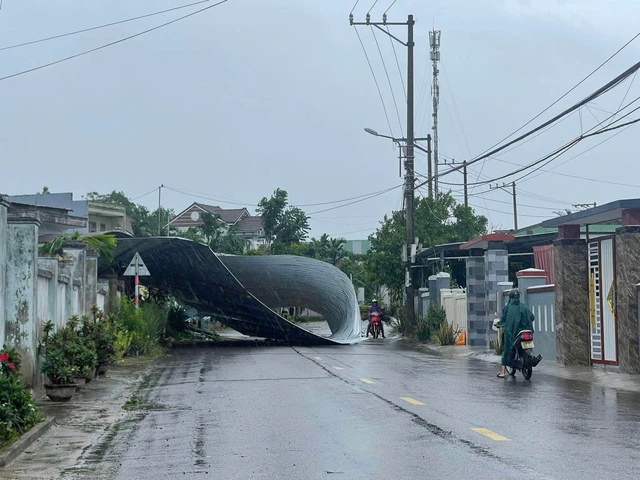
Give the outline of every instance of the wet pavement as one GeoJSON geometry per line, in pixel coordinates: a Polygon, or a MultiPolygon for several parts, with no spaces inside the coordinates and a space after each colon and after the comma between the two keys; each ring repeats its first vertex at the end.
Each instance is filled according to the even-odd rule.
{"type": "Polygon", "coordinates": [[[0,472],[0,478],[25,479],[156,479],[169,478],[272,479],[509,478],[537,479],[636,478],[640,476],[640,392],[609,387],[598,374],[590,382],[554,374],[552,365],[535,370],[530,382],[520,375],[504,380],[496,378],[497,366],[462,350],[456,357],[431,355],[403,347],[404,342],[386,338],[344,347],[224,347],[175,349],[157,361],[145,375],[143,363],[132,369],[131,375],[112,372],[114,383],[93,400],[73,399],[65,418],[26,453],[0,472]],[[120,408],[128,401],[129,411],[120,408]]]}

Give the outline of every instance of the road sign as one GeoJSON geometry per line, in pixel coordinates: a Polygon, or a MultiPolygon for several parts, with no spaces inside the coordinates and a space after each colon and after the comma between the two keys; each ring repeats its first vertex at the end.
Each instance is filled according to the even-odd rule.
{"type": "Polygon", "coordinates": [[[126,276],[136,276],[134,275],[143,276],[149,276],[151,275],[149,271],[137,251],[133,258],[129,264],[123,275],[126,276]]]}

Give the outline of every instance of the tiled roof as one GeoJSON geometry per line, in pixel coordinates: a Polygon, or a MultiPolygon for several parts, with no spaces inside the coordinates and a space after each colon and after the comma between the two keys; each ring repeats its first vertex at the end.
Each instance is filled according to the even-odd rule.
{"type": "Polygon", "coordinates": [[[262,224],[262,216],[245,216],[236,224],[235,228],[239,231],[244,232],[257,232],[261,231],[263,227],[262,224]]]}
{"type": "Polygon", "coordinates": [[[218,206],[213,206],[201,204],[197,204],[205,210],[214,215],[219,215],[222,220],[229,225],[233,225],[237,223],[243,215],[248,215],[248,211],[244,208],[236,209],[223,209],[218,206]]]}
{"type": "Polygon", "coordinates": [[[224,209],[218,206],[201,204],[196,202],[180,213],[170,222],[172,226],[181,227],[197,226],[202,223],[200,216],[203,212],[207,212],[213,215],[217,215],[226,223],[231,226],[235,225],[242,217],[250,215],[249,214],[246,208],[232,209],[224,209]],[[195,212],[199,215],[194,215],[195,212]]]}

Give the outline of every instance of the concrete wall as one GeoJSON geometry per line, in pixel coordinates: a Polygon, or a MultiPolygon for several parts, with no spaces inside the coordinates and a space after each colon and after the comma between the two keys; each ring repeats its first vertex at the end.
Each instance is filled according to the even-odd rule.
{"type": "Polygon", "coordinates": [[[23,359],[22,374],[26,384],[31,386],[37,384],[37,378],[39,374],[37,367],[38,324],[36,312],[37,308],[37,291],[38,279],[37,272],[38,220],[21,218],[15,221],[8,217],[6,243],[7,247],[6,266],[5,301],[5,337],[2,344],[14,346],[23,359]]]}
{"type": "Polygon", "coordinates": [[[87,251],[83,242],[73,242],[64,246],[64,259],[57,256],[38,257],[38,235],[40,222],[34,218],[11,217],[7,214],[8,204],[0,195],[0,344],[16,348],[23,360],[21,373],[26,385],[40,393],[43,379],[39,371],[38,345],[42,334],[42,323],[50,319],[59,328],[65,325],[68,318],[74,313],[90,315],[92,306],[97,304],[99,294],[106,311],[112,311],[120,304],[117,278],[97,280],[97,255],[87,251]]]}

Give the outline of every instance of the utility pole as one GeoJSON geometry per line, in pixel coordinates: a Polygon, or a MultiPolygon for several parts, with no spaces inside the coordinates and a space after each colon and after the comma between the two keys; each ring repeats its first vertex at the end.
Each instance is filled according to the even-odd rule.
{"type": "Polygon", "coordinates": [[[512,187],[513,205],[514,225],[514,230],[518,230],[517,210],[516,191],[516,186],[515,182],[516,181],[512,182],[512,187]]]}
{"type": "Polygon", "coordinates": [[[387,22],[387,17],[385,12],[382,22],[371,22],[369,13],[366,13],[366,22],[354,22],[353,13],[349,15],[350,26],[364,25],[374,27],[386,34],[399,43],[407,47],[407,124],[405,170],[405,206],[406,242],[404,249],[406,254],[405,291],[405,323],[407,332],[415,323],[415,290],[412,271],[412,255],[413,247],[416,243],[414,231],[414,195],[415,183],[414,160],[414,146],[415,142],[414,127],[414,40],[413,30],[415,23],[413,15],[408,15],[407,22],[387,22]],[[407,39],[405,43],[381,27],[390,25],[401,25],[407,27],[407,39]]]}
{"type": "Polygon", "coordinates": [[[159,195],[158,198],[158,236],[160,236],[162,227],[161,224],[161,189],[165,186],[161,184],[158,188],[159,195]]]}
{"type": "Polygon", "coordinates": [[[501,185],[497,184],[494,186],[489,186],[490,190],[499,189],[511,194],[513,198],[513,208],[514,226],[514,230],[518,230],[517,207],[516,185],[515,181],[510,184],[504,183],[501,185]],[[507,189],[505,188],[509,186],[513,187],[510,193],[507,189]]]}
{"type": "Polygon", "coordinates": [[[433,182],[432,159],[431,138],[431,134],[427,134],[427,164],[428,186],[428,197],[433,200],[433,182]]]}
{"type": "Polygon", "coordinates": [[[464,203],[465,207],[468,207],[468,187],[467,166],[467,161],[463,161],[463,173],[464,193],[464,203]]]}
{"type": "Polygon", "coordinates": [[[433,124],[432,128],[433,132],[434,172],[434,189],[436,198],[439,190],[438,185],[438,167],[439,163],[438,150],[438,118],[439,96],[439,92],[438,73],[439,75],[438,63],[440,60],[440,43],[441,31],[435,29],[429,32],[429,38],[431,51],[430,58],[432,62],[433,76],[432,92],[433,108],[433,124]]]}

